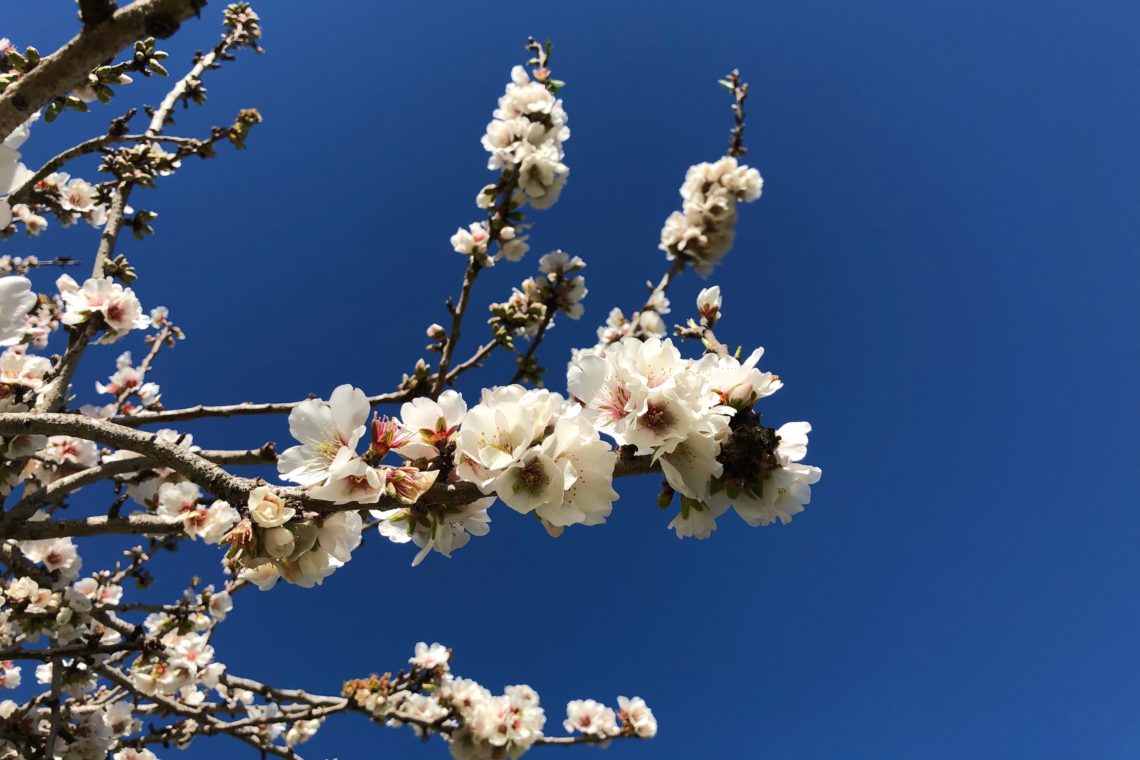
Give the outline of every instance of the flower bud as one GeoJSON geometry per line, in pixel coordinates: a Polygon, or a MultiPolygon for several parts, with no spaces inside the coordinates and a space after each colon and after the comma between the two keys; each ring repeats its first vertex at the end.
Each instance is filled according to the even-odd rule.
{"type": "Polygon", "coordinates": [[[294,530],[294,546],[293,550],[288,558],[288,562],[295,562],[303,554],[311,550],[316,543],[319,536],[319,530],[312,522],[304,522],[295,525],[294,530]]]}
{"type": "Polygon", "coordinates": [[[713,324],[718,318],[722,303],[719,285],[700,290],[697,300],[697,307],[701,317],[713,324]]]}
{"type": "Polygon", "coordinates": [[[295,509],[286,506],[284,500],[267,486],[261,486],[252,490],[248,499],[248,506],[251,518],[259,526],[263,528],[269,528],[281,526],[295,515],[295,509]]]}
{"type": "Polygon", "coordinates": [[[751,405],[754,399],[754,386],[749,381],[735,386],[728,392],[726,401],[728,405],[738,409],[746,408],[751,405]]]}
{"type": "Polygon", "coordinates": [[[281,559],[287,557],[293,553],[295,544],[294,536],[286,527],[275,527],[263,532],[262,541],[265,550],[272,558],[281,559]]]}
{"type": "Polygon", "coordinates": [[[476,198],[476,205],[482,209],[490,209],[494,204],[497,193],[496,186],[492,184],[488,184],[480,190],[476,198]]]}

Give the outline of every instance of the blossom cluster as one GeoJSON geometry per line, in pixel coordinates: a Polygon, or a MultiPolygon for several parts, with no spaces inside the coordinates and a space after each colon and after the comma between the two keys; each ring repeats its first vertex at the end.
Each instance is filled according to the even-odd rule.
{"type": "Polygon", "coordinates": [[[557,535],[566,527],[574,524],[595,525],[604,522],[618,496],[611,483],[617,453],[599,437],[593,425],[579,413],[580,407],[556,393],[541,389],[528,390],[517,384],[483,391],[481,402],[469,411],[460,429],[455,458],[457,476],[476,485],[484,494],[496,496],[519,513],[534,513],[550,533],[557,535]]]}
{"type": "Polygon", "coordinates": [[[511,78],[482,140],[483,147],[489,152],[488,169],[516,172],[523,200],[538,209],[548,208],[556,201],[564,186],[569,170],[563,162],[564,156],[563,144],[570,136],[566,114],[561,100],[554,95],[545,69],[538,69],[534,80],[523,66],[517,65],[511,69],[511,78]]]}
{"type": "MultiPolygon", "coordinates": [[[[534,518],[554,537],[572,525],[600,525],[612,515],[615,476],[655,471],[663,474],[662,508],[680,497],[680,511],[668,525],[680,536],[707,537],[730,508],[751,526],[790,521],[808,503],[820,469],[804,464],[810,426],[801,421],[765,428],[756,405],[781,387],[779,377],[756,368],[763,352],[731,355],[710,333],[723,309],[718,287],[701,290],[694,319],[676,335],[701,340],[705,355],[687,359],[667,336],[668,282],[688,265],[706,276],[732,244],[738,204],[760,196],[760,174],[730,158],[690,168],[681,191],[683,207],[667,219],[660,244],[674,264],[637,312],[613,310],[594,347],[574,351],[564,395],[541,387],[543,374],[536,348],[558,313],[579,320],[586,291],[583,260],[559,250],[548,253],[505,303],[491,305],[493,338],[465,362],[451,362],[476,272],[500,259],[519,261],[529,249],[524,207],[544,209],[556,202],[566,182],[567,116],[547,66],[550,48],[531,41],[530,69],[517,65],[481,140],[498,179],[475,196],[484,218],[455,231],[450,245],[470,259],[450,330],[434,324],[427,331],[441,360],[435,370],[421,359],[394,394],[372,397],[350,385],[338,386],[326,400],[164,410],[162,389],[146,376],[161,347],[183,337],[162,306],[147,314],[131,286],[138,274],[115,249],[115,235],[104,236],[91,279],[57,278],[57,294],[36,294],[25,274],[40,267],[78,263],[69,258],[0,257],[0,412],[27,415],[5,430],[92,431],[81,435],[8,433],[0,441],[0,497],[12,496],[3,514],[5,572],[0,575],[0,690],[29,687],[28,659],[42,693],[21,703],[0,699],[0,757],[41,755],[76,760],[155,760],[147,745],[183,748],[198,735],[225,733],[268,753],[292,757],[335,711],[362,711],[387,724],[445,737],[455,758],[477,760],[516,758],[538,744],[592,743],[656,735],[657,719],[641,698],[571,700],[561,725],[571,736],[547,737],[547,714],[533,688],[519,683],[496,692],[451,672],[451,651],[440,644],[418,644],[406,672],[348,682],[339,698],[274,687],[235,675],[214,650],[214,631],[233,609],[232,593],[248,585],[267,591],[280,581],[312,588],[351,560],[361,543],[366,520],[392,543],[415,545],[414,566],[434,551],[446,557],[489,530],[495,501],[534,518]],[[133,430],[154,421],[284,410],[296,444],[278,456],[273,449],[204,452],[188,434],[167,428],[143,436],[133,430]],[[225,548],[225,584],[207,585],[196,576],[171,605],[123,599],[127,585],[149,586],[151,556],[196,541],[225,548]],[[84,353],[151,327],[144,359],[123,350],[95,389],[105,403],[83,404],[72,398],[74,372],[84,353]],[[519,336],[531,339],[510,384],[484,389],[472,406],[447,385],[519,336]],[[103,571],[85,567],[78,539],[105,533],[146,537],[103,571]],[[274,457],[283,485],[232,475],[219,467],[263,462],[274,457]],[[94,515],[78,516],[78,491],[99,482],[111,504],[94,515]],[[395,395],[404,402],[394,418],[370,411],[395,395]],[[62,357],[41,351],[62,331],[68,339],[62,357]]],[[[0,237],[41,233],[53,215],[64,227],[83,221],[146,233],[155,214],[126,206],[128,192],[177,171],[187,155],[209,156],[221,138],[243,147],[244,133],[261,118],[249,109],[202,141],[161,134],[172,101],[201,102],[206,90],[194,73],[154,112],[146,136],[126,137],[132,112],[114,121],[109,131],[31,172],[19,152],[38,113],[0,144],[0,237]],[[59,170],[93,147],[113,181],[96,184],[59,170]]],[[[99,65],[77,89],[54,96],[44,117],[106,97],[133,72],[164,74],[163,55],[151,38],[137,42],[131,62],[99,65]]],[[[239,46],[259,50],[260,20],[245,2],[226,7],[223,42],[198,60],[198,75],[218,67],[239,46]]],[[[41,60],[32,48],[22,55],[0,40],[0,89],[17,81],[41,60]]]]}
{"type": "MultiPolygon", "coordinates": [[[[536,691],[528,685],[507,686],[501,694],[495,694],[476,681],[454,675],[450,666],[451,650],[440,644],[419,642],[410,661],[411,671],[348,681],[344,686],[344,693],[358,708],[391,725],[409,725],[422,736],[438,731],[448,742],[452,756],[458,760],[493,760],[506,757],[518,758],[545,737],[546,715],[536,691]]],[[[602,742],[621,736],[652,738],[656,733],[658,723],[643,699],[619,697],[617,711],[594,700],[573,700],[567,704],[567,718],[562,724],[568,733],[602,742]]]]}
{"type": "Polygon", "coordinates": [[[569,169],[564,163],[563,142],[569,138],[566,113],[545,68],[536,69],[534,80],[523,66],[514,66],[511,78],[482,139],[483,146],[490,154],[487,168],[501,172],[499,183],[487,184],[476,194],[476,206],[489,212],[488,218],[457,229],[449,241],[456,252],[471,257],[481,265],[492,265],[499,257],[518,262],[528,250],[527,235],[522,234],[522,206],[528,204],[539,210],[553,206],[565,184],[569,169]],[[492,254],[492,244],[498,244],[498,250],[492,254]]]}
{"type": "Polygon", "coordinates": [[[559,250],[544,255],[539,262],[540,272],[546,276],[526,278],[519,288],[515,288],[507,302],[490,304],[492,316],[489,320],[498,341],[508,348],[513,348],[513,336],[535,337],[544,324],[553,325],[553,312],[563,312],[571,319],[578,320],[584,312],[582,301],[588,293],[583,276],[575,274],[585,268],[585,261],[559,250]]]}
{"type": "MultiPolygon", "coordinates": [[[[609,346],[579,355],[568,371],[568,387],[572,397],[583,405],[583,415],[621,445],[629,445],[659,464],[670,488],[681,494],[681,513],[669,524],[681,536],[707,537],[716,528],[716,519],[731,506],[751,525],[767,525],[777,519],[786,522],[810,500],[810,485],[819,480],[820,470],[798,463],[806,453],[808,423],[791,423],[775,431],[761,427],[752,406],[783,386],[777,376],[755,368],[763,352],[760,348],[743,362],[733,356],[708,353],[698,360],[684,359],[671,340],[625,338],[609,346]]],[[[702,293],[705,310],[719,309],[719,294],[702,293]]]]}
{"type": "MultiPolygon", "coordinates": [[[[671,311],[670,301],[661,290],[654,290],[643,307],[627,317],[621,309],[616,307],[610,311],[606,323],[597,329],[598,342],[592,350],[597,350],[628,337],[641,338],[662,338],[666,336],[667,330],[663,317],[671,311]]],[[[574,359],[591,351],[578,349],[574,355],[574,359]]]]}
{"type": "Polygon", "coordinates": [[[681,210],[673,212],[666,220],[661,233],[660,249],[665,251],[670,260],[681,258],[691,263],[698,273],[707,276],[732,246],[737,218],[738,201],[752,202],[761,196],[763,181],[757,170],[738,163],[734,157],[726,156],[713,163],[701,163],[690,167],[680,190],[683,201],[681,210]]]}
{"type": "MultiPolygon", "coordinates": [[[[116,370],[109,377],[106,383],[97,382],[95,386],[98,393],[112,396],[113,400],[104,406],[85,405],[79,410],[87,416],[104,418],[119,414],[128,415],[159,406],[161,398],[161,388],[157,383],[145,380],[145,368],[134,364],[130,350],[119,355],[115,362],[116,370]]],[[[151,320],[153,325],[155,312],[152,311],[151,320]]]]}
{"type": "Polygon", "coordinates": [[[106,334],[99,339],[99,343],[113,343],[132,329],[144,329],[150,325],[150,319],[144,312],[138,299],[131,288],[122,286],[110,277],[88,278],[81,287],[70,275],[61,275],[56,282],[65,306],[65,310],[61,320],[66,325],[72,326],[85,323],[94,317],[100,317],[107,330],[106,334]]]}
{"type": "MultiPolygon", "coordinates": [[[[402,406],[402,420],[373,419],[370,449],[361,456],[355,448],[365,433],[368,403],[363,391],[342,385],[328,401],[306,400],[291,415],[291,431],[303,443],[284,452],[278,464],[283,476],[306,486],[310,495],[339,503],[376,504],[384,494],[411,506],[442,476],[442,482],[473,483],[486,498],[467,503],[373,510],[381,534],[397,543],[414,542],[420,549],[412,564],[418,564],[432,549],[446,556],[489,529],[488,509],[496,498],[517,512],[535,515],[553,536],[572,524],[595,525],[605,522],[618,495],[611,480],[619,457],[601,433],[660,468],[668,485],[667,495],[680,494],[681,509],[669,525],[680,536],[708,537],[730,506],[751,526],[786,523],[810,501],[811,487],[820,477],[820,469],[803,464],[810,425],[790,422],[778,429],[763,427],[754,405],[783,387],[778,376],[756,368],[764,352],[759,348],[746,359],[711,350],[698,359],[686,359],[670,339],[625,337],[611,344],[579,353],[568,370],[569,399],[548,390],[511,385],[483,390],[479,403],[469,409],[458,392],[448,390],[437,400],[418,398],[402,406]],[[400,467],[380,463],[390,451],[404,458],[400,467]],[[414,483],[402,491],[402,477],[414,483]]],[[[703,289],[696,303],[705,327],[715,322],[723,306],[718,287],[703,289]]],[[[291,530],[308,524],[300,515],[291,530]]],[[[270,491],[262,498],[285,502],[270,491]]],[[[265,535],[256,542],[273,545],[265,535]]]]}
{"type": "Polygon", "coordinates": [[[361,540],[362,522],[360,515],[352,511],[342,511],[320,518],[301,515],[268,486],[260,486],[250,493],[247,506],[249,518],[241,520],[223,539],[232,546],[226,557],[240,567],[240,577],[255,584],[263,591],[272,588],[279,579],[307,588],[317,585],[348,561],[361,540]]]}

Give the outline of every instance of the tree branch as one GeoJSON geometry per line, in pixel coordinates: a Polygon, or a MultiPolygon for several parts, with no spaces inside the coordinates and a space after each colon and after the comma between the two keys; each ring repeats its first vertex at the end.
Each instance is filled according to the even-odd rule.
{"type": "Polygon", "coordinates": [[[137,0],[130,5],[117,11],[103,21],[84,26],[77,36],[51,55],[45,57],[25,76],[8,87],[0,96],[0,139],[5,139],[33,113],[56,97],[86,83],[89,72],[138,39],[151,36],[165,38],[173,34],[184,20],[197,13],[203,0],[137,0]]]}
{"type": "Polygon", "coordinates": [[[434,386],[431,393],[432,398],[438,398],[447,383],[449,364],[459,341],[461,325],[468,306],[473,285],[477,276],[484,265],[473,255],[468,262],[462,285],[458,303],[452,310],[452,323],[447,339],[442,348],[441,356],[434,386]]]}
{"type": "MultiPolygon", "coordinates": [[[[100,420],[75,415],[0,413],[0,435],[36,434],[51,435],[72,435],[141,454],[159,465],[169,467],[209,492],[240,507],[244,505],[250,491],[264,482],[233,475],[199,453],[160,441],[153,435],[100,420]]],[[[69,535],[179,533],[182,528],[181,522],[160,521],[151,515],[141,513],[124,517],[109,518],[102,516],[78,520],[21,522],[7,521],[3,524],[4,537],[21,539],[69,535]]],[[[408,506],[394,497],[384,496],[372,504],[337,504],[312,498],[300,487],[275,487],[276,492],[297,508],[321,514],[364,509],[383,511],[408,506]]],[[[417,504],[424,508],[467,505],[484,496],[473,483],[437,483],[423,495],[417,504]]],[[[643,474],[659,469],[648,456],[626,456],[623,451],[614,470],[614,477],[643,474]]]]}
{"type": "Polygon", "coordinates": [[[534,356],[548,328],[552,322],[557,306],[550,302],[546,307],[546,312],[541,321],[535,335],[531,340],[527,350],[517,361],[519,367],[509,383],[513,384],[520,382],[526,375],[526,367],[534,356]]]}
{"type": "Polygon", "coordinates": [[[253,481],[231,475],[219,466],[187,448],[173,445],[157,440],[155,436],[101,420],[75,415],[52,413],[38,414],[0,413],[0,435],[36,434],[51,435],[71,435],[144,455],[163,466],[169,467],[221,498],[244,500],[253,481]]]}
{"type": "Polygon", "coordinates": [[[66,405],[67,400],[70,389],[70,383],[85,350],[96,329],[95,323],[89,320],[78,328],[71,335],[68,345],[55,370],[55,377],[51,380],[51,384],[42,396],[41,403],[45,410],[54,412],[66,405]]]}
{"type": "Polygon", "coordinates": [[[50,159],[33,175],[8,197],[8,202],[12,205],[28,202],[35,185],[71,161],[82,156],[98,152],[108,145],[143,142],[163,142],[181,146],[192,146],[202,142],[195,138],[138,134],[124,135],[115,135],[107,134],[92,138],[65,150],[50,159]]]}
{"type": "MultiPolygon", "coordinates": [[[[46,487],[26,495],[12,507],[6,520],[0,520],[0,529],[7,523],[16,523],[27,520],[41,507],[61,501],[75,491],[102,480],[155,467],[159,464],[141,455],[107,462],[55,480],[46,487]]],[[[199,456],[215,464],[240,465],[273,464],[277,457],[274,445],[266,442],[260,449],[240,450],[204,450],[196,452],[199,456]]]]}
{"type": "MultiPolygon", "coordinates": [[[[307,399],[299,401],[272,403],[258,403],[244,402],[236,404],[214,406],[198,405],[191,407],[153,412],[149,411],[115,417],[110,422],[127,427],[136,427],[151,423],[183,421],[207,418],[249,416],[279,414],[287,414],[307,399]]],[[[373,406],[390,403],[399,403],[410,399],[413,395],[405,390],[368,397],[368,402],[373,406]]]]}
{"type": "Polygon", "coordinates": [[[114,13],[117,8],[117,4],[116,0],[78,0],[80,12],[80,18],[85,25],[91,25],[100,23],[106,20],[114,13]]]}

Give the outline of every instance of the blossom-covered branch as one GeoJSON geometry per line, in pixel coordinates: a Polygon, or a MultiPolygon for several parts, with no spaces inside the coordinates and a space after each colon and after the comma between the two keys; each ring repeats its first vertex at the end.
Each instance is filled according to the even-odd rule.
{"type": "Polygon", "coordinates": [[[551,389],[538,349],[558,319],[579,320],[586,308],[585,259],[560,250],[549,251],[503,302],[489,303],[489,337],[460,353],[461,332],[477,305],[476,280],[484,268],[521,262],[530,248],[525,208],[550,209],[567,184],[565,84],[550,75],[551,44],[528,40],[526,65],[516,65],[481,140],[497,179],[475,195],[481,217],[451,235],[451,247],[466,258],[458,299],[448,303],[448,323],[427,328],[436,368],[421,359],[391,390],[370,394],[351,384],[330,381],[331,394],[289,402],[169,407],[152,370],[186,337],[165,307],[143,308],[146,274],[116,250],[120,233],[153,234],[154,213],[130,208],[132,193],[178,171],[187,156],[209,157],[224,139],[240,148],[260,115],[246,108],[233,124],[199,138],[162,135],[176,106],[206,100],[201,78],[246,47],[260,52],[261,20],[246,2],[224,8],[222,38],[170,87],[142,132],[129,129],[136,108],[113,120],[107,131],[58,154],[33,173],[20,153],[43,106],[45,119],[107,99],[134,74],[163,76],[165,55],[154,43],[201,3],[143,0],[117,11],[114,2],[82,0],[80,35],[52,57],[0,43],[0,237],[43,235],[49,218],[103,228],[86,278],[41,279],[45,264],[65,266],[74,260],[0,257],[0,686],[20,698],[0,701],[0,757],[153,759],[158,748],[183,747],[198,737],[227,735],[265,754],[292,759],[326,720],[346,712],[443,740],[460,760],[514,759],[534,746],[596,744],[655,736],[657,719],[641,698],[570,701],[561,735],[550,735],[537,692],[523,684],[494,691],[452,672],[452,650],[420,642],[404,670],[345,681],[324,694],[239,676],[214,649],[213,636],[244,589],[271,590],[279,583],[315,588],[378,537],[379,552],[410,544],[411,565],[457,551],[490,531],[492,516],[525,515],[551,536],[608,522],[622,477],[653,475],[662,482],[658,503],[678,537],[708,538],[731,509],[750,527],[790,522],[808,504],[821,470],[804,463],[810,427],[805,421],[769,427],[762,410],[783,381],[759,366],[764,351],[732,351],[714,332],[725,313],[719,286],[703,288],[689,317],[669,331],[667,290],[684,270],[710,276],[733,244],[740,204],[758,200],[763,184],[757,169],[742,164],[746,85],[735,71],[722,83],[732,91],[734,121],[727,156],[690,167],[681,188],[681,208],[667,217],[660,239],[666,270],[628,319],[619,309],[570,359],[563,393],[551,389]],[[293,446],[203,450],[180,424],[202,419],[286,415],[293,446]],[[212,557],[171,601],[129,597],[161,573],[164,553],[192,542],[212,557]],[[85,568],[81,550],[93,536],[129,538],[121,558],[100,569],[85,568]],[[514,353],[514,370],[474,393],[462,388],[497,348],[514,353]],[[108,180],[96,183],[61,172],[74,158],[98,153],[108,180]],[[76,386],[77,370],[99,358],[108,366],[93,391],[76,386]],[[234,472],[250,464],[277,468],[275,482],[234,472]],[[133,40],[131,60],[114,63],[114,55],[133,40]],[[33,663],[37,694],[24,676],[22,662],[33,663]],[[118,343],[132,347],[107,356],[101,347],[118,343]]]}

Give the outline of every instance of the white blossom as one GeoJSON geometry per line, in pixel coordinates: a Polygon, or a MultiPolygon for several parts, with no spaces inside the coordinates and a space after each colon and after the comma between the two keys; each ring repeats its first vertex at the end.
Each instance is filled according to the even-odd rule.
{"type": "Polygon", "coordinates": [[[340,449],[337,455],[329,465],[327,477],[324,482],[310,488],[309,492],[312,497],[339,504],[354,503],[368,504],[377,502],[384,491],[385,480],[377,470],[366,463],[349,448],[345,447],[340,449]]]}
{"type": "Polygon", "coordinates": [[[422,396],[403,404],[400,410],[402,425],[413,435],[408,442],[396,449],[397,453],[409,459],[433,459],[439,455],[441,449],[454,440],[467,411],[467,406],[461,395],[453,390],[445,390],[436,401],[422,396]]]}
{"type": "Polygon", "coordinates": [[[460,227],[450,240],[453,249],[458,253],[480,257],[486,255],[488,244],[490,239],[489,232],[485,224],[481,222],[474,222],[466,229],[460,227]]]}
{"type": "Polygon", "coordinates": [[[577,732],[582,734],[604,738],[616,736],[619,732],[614,710],[592,699],[570,701],[567,705],[567,718],[563,723],[565,730],[570,733],[577,732]]]}
{"type": "Polygon", "coordinates": [[[65,311],[61,320],[65,325],[77,325],[85,322],[94,314],[101,315],[108,329],[107,335],[100,339],[99,343],[110,343],[116,341],[132,329],[143,329],[150,325],[149,318],[143,311],[140,303],[132,290],[117,283],[110,277],[88,278],[81,287],[68,275],[61,275],[56,282],[65,305],[65,311]]]}
{"type": "Polygon", "coordinates": [[[283,478],[304,485],[314,485],[328,478],[330,467],[343,448],[354,455],[356,445],[364,434],[369,410],[369,403],[363,391],[346,384],[335,388],[328,402],[312,399],[301,402],[289,414],[290,434],[301,443],[284,451],[278,461],[278,470],[283,478]]]}
{"type": "Polygon", "coordinates": [[[641,697],[627,698],[619,695],[618,700],[620,715],[624,723],[632,727],[635,734],[642,738],[651,738],[655,736],[657,731],[657,722],[652,712],[641,697]]]}
{"type": "Polygon", "coordinates": [[[16,665],[10,660],[0,661],[0,688],[14,689],[20,686],[21,680],[21,666],[16,665]]]}
{"type": "Polygon", "coordinates": [[[463,506],[450,508],[427,516],[410,509],[387,510],[383,512],[373,511],[372,515],[378,519],[379,533],[395,543],[414,543],[420,550],[413,559],[412,566],[419,565],[432,550],[450,558],[452,552],[466,546],[471,535],[483,536],[488,534],[491,519],[486,510],[495,501],[493,496],[463,506]]]}
{"type": "Polygon", "coordinates": [[[419,642],[415,645],[413,657],[409,658],[409,663],[422,668],[429,669],[441,666],[446,670],[450,655],[448,648],[438,643],[428,644],[424,642],[419,642]]]}
{"type": "Polygon", "coordinates": [[[291,747],[305,742],[312,738],[318,731],[322,723],[322,719],[313,719],[309,720],[302,720],[294,722],[286,732],[285,736],[287,745],[291,747]]]}
{"type": "Polygon", "coordinates": [[[157,756],[150,750],[145,748],[141,748],[125,747],[112,755],[113,760],[157,760],[157,756]]]}
{"type": "Polygon", "coordinates": [[[587,420],[577,418],[578,408],[559,395],[545,390],[530,390],[514,385],[485,391],[480,403],[469,411],[460,429],[456,455],[458,476],[476,483],[484,494],[494,493],[510,507],[522,513],[535,512],[553,532],[572,524],[597,524],[603,522],[617,496],[611,484],[616,455],[587,420]]]}
{"type": "MultiPolygon", "coordinates": [[[[31,283],[27,278],[20,276],[0,276],[0,346],[12,345],[21,341],[25,332],[25,318],[37,302],[37,297],[31,290],[31,283]]],[[[0,209],[6,208],[6,204],[0,203],[0,209]]],[[[4,182],[0,176],[0,186],[4,182]]],[[[5,222],[0,227],[6,226],[5,222]]],[[[0,222],[4,222],[2,217],[0,222]]]]}
{"type": "Polygon", "coordinates": [[[721,292],[719,286],[711,286],[700,291],[697,298],[697,306],[698,312],[703,318],[714,321],[720,316],[722,304],[721,292]]]}

